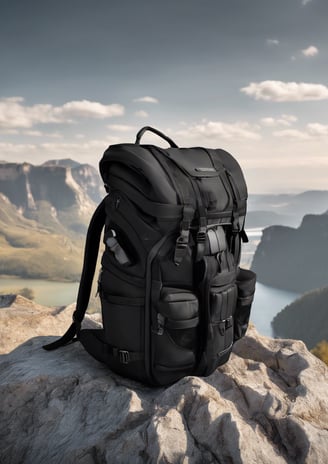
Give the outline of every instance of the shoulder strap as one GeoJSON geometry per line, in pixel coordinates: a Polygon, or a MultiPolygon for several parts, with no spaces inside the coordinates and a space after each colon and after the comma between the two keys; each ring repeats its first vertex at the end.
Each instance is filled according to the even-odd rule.
{"type": "Polygon", "coordinates": [[[59,339],[52,343],[43,346],[44,349],[49,351],[54,350],[72,341],[77,340],[74,335],[78,335],[80,330],[81,324],[88,306],[94,274],[96,266],[99,248],[101,233],[105,223],[106,214],[105,211],[105,201],[107,197],[105,197],[95,211],[90,222],[87,233],[84,254],[83,268],[78,292],[76,308],[75,312],[73,314],[73,322],[65,334],[59,339]]]}

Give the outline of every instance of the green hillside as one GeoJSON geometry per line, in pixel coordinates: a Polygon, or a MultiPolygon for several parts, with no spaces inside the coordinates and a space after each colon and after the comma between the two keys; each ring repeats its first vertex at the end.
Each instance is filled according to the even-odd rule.
{"type": "Polygon", "coordinates": [[[309,349],[312,349],[315,345],[323,340],[328,340],[328,287],[324,287],[307,293],[284,308],[281,312],[277,314],[272,323],[273,328],[276,335],[283,338],[293,338],[303,340],[309,349]]]}
{"type": "Polygon", "coordinates": [[[19,212],[16,207],[12,205],[4,195],[0,194],[0,274],[7,275],[15,275],[28,278],[40,278],[58,280],[78,280],[81,272],[83,253],[84,237],[71,232],[53,218],[52,223],[49,219],[51,218],[50,209],[46,204],[40,206],[39,213],[43,211],[42,225],[34,220],[23,217],[19,212]],[[48,227],[43,226],[48,222],[48,227]]]}

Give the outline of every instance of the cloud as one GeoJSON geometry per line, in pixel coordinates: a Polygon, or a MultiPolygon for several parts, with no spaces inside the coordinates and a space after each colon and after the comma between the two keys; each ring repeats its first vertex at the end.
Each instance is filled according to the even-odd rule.
{"type": "Polygon", "coordinates": [[[324,137],[328,136],[328,125],[324,125],[319,123],[310,123],[306,125],[309,132],[312,136],[320,136],[318,137],[324,136],[324,137]]]}
{"type": "Polygon", "coordinates": [[[51,133],[47,132],[44,132],[36,130],[23,130],[22,133],[24,135],[34,137],[44,137],[57,138],[61,138],[63,137],[60,133],[56,132],[51,133]]]}
{"type": "Polygon", "coordinates": [[[313,0],[302,0],[302,5],[304,6],[311,2],[313,0]]]}
{"type": "Polygon", "coordinates": [[[318,48],[312,45],[308,47],[307,48],[302,50],[302,54],[307,57],[311,57],[316,56],[319,52],[318,48]]]}
{"type": "Polygon", "coordinates": [[[98,102],[93,102],[88,100],[74,101],[68,102],[61,106],[54,106],[50,104],[37,104],[30,106],[24,105],[24,97],[12,97],[0,100],[0,129],[11,129],[20,128],[29,129],[38,124],[59,123],[70,123],[79,118],[90,118],[103,119],[115,116],[120,116],[124,114],[124,106],[117,104],[104,105],[98,102]]]}
{"type": "Polygon", "coordinates": [[[247,86],[239,89],[248,96],[256,98],[254,100],[261,100],[277,102],[296,102],[328,99],[328,89],[325,85],[312,83],[306,83],[286,82],[270,80],[259,82],[252,82],[247,86]]]}
{"type": "Polygon", "coordinates": [[[291,124],[295,122],[299,119],[296,116],[292,115],[282,114],[279,118],[267,117],[261,118],[260,121],[261,125],[267,127],[273,127],[281,125],[284,126],[288,126],[293,125],[291,124]]]}
{"type": "Polygon", "coordinates": [[[101,139],[82,140],[59,142],[55,141],[40,143],[24,143],[0,142],[0,147],[1,159],[6,159],[12,161],[22,162],[22,160],[32,162],[33,164],[42,163],[48,159],[57,158],[67,158],[68,156],[82,163],[88,163],[98,167],[98,162],[104,152],[109,145],[122,142],[118,137],[108,136],[101,139]]]}
{"type": "Polygon", "coordinates": [[[149,96],[144,96],[142,97],[136,98],[133,100],[134,102],[151,103],[159,103],[159,100],[156,98],[149,96]]]}
{"type": "Polygon", "coordinates": [[[283,137],[291,139],[305,140],[309,140],[310,138],[310,136],[305,132],[300,130],[294,129],[286,129],[284,130],[272,132],[275,137],[283,137]]]}
{"type": "Polygon", "coordinates": [[[115,104],[105,105],[100,103],[87,100],[82,100],[80,101],[73,101],[65,103],[63,106],[54,108],[54,113],[58,115],[62,115],[64,117],[75,117],[103,119],[112,117],[116,116],[120,116],[124,114],[124,107],[119,104],[115,104]]]}
{"type": "Polygon", "coordinates": [[[135,116],[142,118],[146,118],[150,116],[149,115],[146,111],[142,110],[137,111],[135,112],[135,116]]]}
{"type": "Polygon", "coordinates": [[[227,123],[219,121],[202,121],[204,122],[192,125],[187,128],[179,130],[175,133],[179,136],[187,137],[191,138],[204,137],[209,139],[219,137],[217,138],[228,140],[234,139],[259,140],[261,137],[259,133],[255,131],[253,127],[249,123],[241,121],[234,123],[227,123]]]}
{"type": "Polygon", "coordinates": [[[127,125],[111,124],[113,125],[108,125],[107,127],[112,130],[118,132],[129,132],[137,130],[135,126],[127,125]]]}
{"type": "Polygon", "coordinates": [[[303,130],[289,129],[278,131],[273,132],[274,137],[286,137],[291,139],[308,140],[318,140],[324,137],[328,137],[328,125],[323,124],[319,123],[308,123],[303,130]]]}
{"type": "Polygon", "coordinates": [[[269,45],[279,45],[280,41],[277,39],[267,39],[266,42],[269,45]]]}

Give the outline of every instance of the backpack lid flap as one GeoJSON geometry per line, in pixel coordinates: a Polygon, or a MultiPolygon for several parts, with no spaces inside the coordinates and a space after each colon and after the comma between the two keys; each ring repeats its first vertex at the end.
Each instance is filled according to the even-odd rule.
{"type": "Polygon", "coordinates": [[[213,165],[211,160],[206,151],[202,148],[170,148],[165,150],[169,158],[173,160],[181,169],[187,172],[190,176],[195,177],[216,177],[220,174],[213,165]]]}

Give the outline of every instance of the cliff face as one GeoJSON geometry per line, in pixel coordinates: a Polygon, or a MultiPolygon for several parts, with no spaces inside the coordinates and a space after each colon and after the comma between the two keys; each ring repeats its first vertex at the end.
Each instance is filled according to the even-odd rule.
{"type": "Polygon", "coordinates": [[[304,217],[300,227],[296,229],[282,226],[274,226],[264,229],[261,241],[255,253],[251,267],[257,274],[259,281],[263,283],[274,287],[286,289],[298,292],[303,292],[327,285],[328,279],[328,213],[320,215],[308,215],[304,217]]]}
{"type": "Polygon", "coordinates": [[[0,162],[0,274],[15,275],[25,277],[64,280],[79,280],[82,262],[84,239],[91,216],[96,207],[105,193],[98,173],[92,166],[79,164],[71,160],[52,160],[41,166],[36,166],[26,163],[20,164],[14,163],[0,162]]]}
{"type": "MultiPolygon", "coordinates": [[[[274,340],[260,336],[253,327],[249,330],[246,337],[236,344],[230,361],[207,378],[187,377],[167,388],[150,388],[118,376],[89,356],[77,342],[54,352],[46,352],[40,347],[53,339],[44,335],[61,333],[69,325],[73,306],[64,310],[38,307],[20,298],[3,301],[4,308],[0,309],[0,341],[5,333],[16,335],[15,343],[9,336],[2,344],[2,352],[8,353],[0,356],[0,462],[4,464],[74,463],[154,463],[159,462],[182,463],[293,463],[325,464],[328,453],[328,405],[327,390],[328,370],[323,363],[308,352],[303,343],[291,340],[274,340]]],[[[89,326],[99,324],[88,319],[89,326]]]]}
{"type": "Polygon", "coordinates": [[[34,166],[28,163],[21,163],[23,164],[2,162],[0,164],[0,190],[9,200],[13,204],[27,217],[35,217],[42,204],[46,203],[55,216],[60,212],[74,208],[76,212],[82,214],[94,208],[94,203],[98,203],[101,198],[101,181],[97,172],[92,166],[79,164],[74,162],[68,163],[67,160],[54,160],[46,163],[40,166],[34,166]]]}

